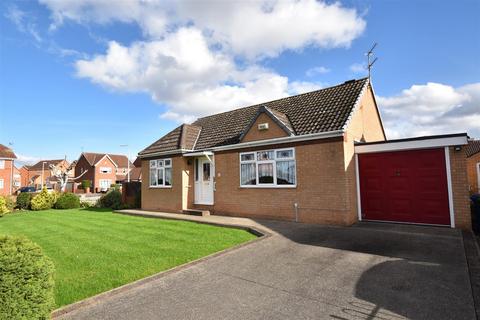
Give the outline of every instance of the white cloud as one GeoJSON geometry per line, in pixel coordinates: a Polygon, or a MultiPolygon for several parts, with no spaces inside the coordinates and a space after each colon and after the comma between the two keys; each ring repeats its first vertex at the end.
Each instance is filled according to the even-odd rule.
{"type": "Polygon", "coordinates": [[[398,94],[390,97],[376,97],[382,114],[388,138],[397,138],[411,136],[460,132],[466,132],[473,137],[480,137],[480,83],[475,83],[455,88],[451,86],[437,83],[429,83],[422,85],[414,85],[398,94]]]}
{"type": "Polygon", "coordinates": [[[230,48],[237,54],[251,58],[261,56],[273,57],[287,49],[297,50],[309,45],[325,48],[346,47],[365,30],[366,23],[357,13],[355,9],[346,8],[337,3],[328,4],[322,1],[310,0],[286,0],[282,1],[216,1],[198,2],[192,1],[180,2],[177,10],[181,20],[190,19],[202,29],[211,30],[214,39],[230,48]]]}
{"type": "Polygon", "coordinates": [[[321,89],[325,86],[324,85],[320,83],[311,82],[299,81],[294,81],[289,84],[289,93],[293,95],[296,94],[300,94],[317,90],[321,89]]]}
{"type": "Polygon", "coordinates": [[[5,17],[8,19],[16,26],[17,30],[23,33],[28,34],[37,42],[42,42],[43,40],[38,31],[36,25],[28,14],[15,6],[11,6],[7,8],[7,11],[5,17]]]}
{"type": "Polygon", "coordinates": [[[138,24],[146,36],[156,39],[160,39],[171,30],[179,26],[194,26],[208,34],[210,43],[220,43],[225,50],[230,50],[235,54],[250,58],[275,56],[287,49],[297,50],[309,45],[325,48],[346,47],[365,30],[366,23],[355,9],[343,7],[338,3],[329,4],[317,0],[249,1],[117,1],[113,6],[110,0],[83,0],[79,1],[39,0],[52,11],[52,29],[59,27],[66,19],[81,23],[90,23],[105,24],[115,21],[138,24]]]}
{"type": "Polygon", "coordinates": [[[30,156],[25,155],[16,153],[17,158],[15,161],[15,162],[19,162],[20,165],[31,165],[36,163],[41,160],[41,158],[30,156]]]}
{"type": "MultiPolygon", "coordinates": [[[[39,0],[52,11],[52,30],[58,28],[67,20],[83,24],[107,24],[116,22],[137,24],[143,32],[144,39],[126,46],[110,40],[106,52],[77,60],[75,64],[77,77],[88,78],[93,82],[111,90],[126,92],[144,92],[150,94],[154,100],[167,106],[167,111],[160,117],[177,121],[191,121],[192,117],[214,113],[254,103],[283,97],[289,94],[318,89],[321,85],[317,83],[292,81],[273,71],[260,66],[259,61],[266,57],[274,57],[286,50],[300,50],[308,46],[325,48],[346,47],[365,30],[366,22],[354,9],[344,7],[338,3],[328,3],[314,0],[216,1],[118,1],[113,7],[110,0],[81,0],[77,1],[39,0]]],[[[329,71],[326,67],[317,67],[309,73],[325,73],[329,71]]]]}
{"type": "Polygon", "coordinates": [[[288,94],[288,79],[254,64],[244,69],[238,68],[231,57],[220,52],[211,50],[201,32],[194,28],[183,28],[174,33],[170,33],[165,39],[146,42],[137,42],[129,46],[124,46],[114,41],[110,42],[107,52],[89,59],[80,60],[76,62],[77,76],[89,79],[93,82],[113,90],[132,92],[148,92],[156,102],[165,104],[170,108],[161,118],[179,121],[191,120],[195,116],[200,116],[271,99],[282,97],[288,94]]]}
{"type": "Polygon", "coordinates": [[[365,65],[361,63],[355,63],[351,65],[350,65],[349,69],[354,73],[359,74],[366,74],[367,72],[365,65]]]}
{"type": "Polygon", "coordinates": [[[331,71],[330,69],[323,66],[316,66],[318,67],[314,67],[307,70],[305,74],[306,74],[307,77],[313,77],[320,74],[325,74],[330,72],[331,71]]]}

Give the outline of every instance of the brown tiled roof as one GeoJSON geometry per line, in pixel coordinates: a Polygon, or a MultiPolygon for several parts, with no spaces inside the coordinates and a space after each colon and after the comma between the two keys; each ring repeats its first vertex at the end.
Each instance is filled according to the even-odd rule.
{"type": "MultiPolygon", "coordinates": [[[[239,143],[242,135],[248,128],[254,118],[262,107],[269,111],[288,128],[296,135],[302,135],[340,130],[344,128],[350,116],[357,101],[368,84],[368,79],[351,80],[339,85],[307,93],[242,108],[197,119],[192,125],[202,130],[193,149],[200,150],[220,146],[239,143]]],[[[169,133],[139,153],[142,155],[179,149],[179,140],[184,124],[169,133]]]]}
{"type": "Polygon", "coordinates": [[[141,172],[141,167],[134,167],[130,172],[130,180],[133,181],[140,181],[142,176],[141,172]]]}
{"type": "Polygon", "coordinates": [[[146,154],[160,152],[177,150],[178,149],[193,150],[196,142],[201,131],[201,127],[193,125],[187,124],[183,124],[168,133],[145,149],[138,154],[146,154]]]}
{"type": "Polygon", "coordinates": [[[466,156],[469,157],[480,152],[480,140],[470,140],[468,144],[465,149],[466,156]]]}
{"type": "MultiPolygon", "coordinates": [[[[122,168],[127,168],[128,164],[128,157],[124,155],[111,154],[107,154],[117,166],[117,167],[122,168]]],[[[98,153],[84,152],[83,155],[86,159],[90,165],[94,165],[103,158],[106,154],[104,153],[98,153]]],[[[130,166],[134,167],[133,166],[133,165],[130,161],[130,166]]]]}
{"type": "Polygon", "coordinates": [[[17,158],[15,154],[11,148],[4,146],[6,145],[0,144],[0,158],[15,159],[17,158]]]}
{"type": "Polygon", "coordinates": [[[137,167],[141,167],[141,163],[142,159],[139,157],[137,157],[133,163],[134,166],[137,167]]]}
{"type": "Polygon", "coordinates": [[[55,160],[41,160],[36,163],[28,168],[29,171],[41,171],[43,166],[44,171],[45,170],[49,170],[49,166],[52,165],[56,165],[60,162],[64,160],[65,159],[57,159],[55,160]],[[44,165],[43,162],[46,162],[44,165]]]}

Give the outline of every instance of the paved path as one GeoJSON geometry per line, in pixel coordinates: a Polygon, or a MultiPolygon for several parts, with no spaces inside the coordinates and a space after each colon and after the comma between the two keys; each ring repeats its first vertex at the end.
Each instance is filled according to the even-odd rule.
{"type": "Polygon", "coordinates": [[[472,295],[461,234],[458,230],[394,225],[364,224],[347,228],[221,217],[186,217],[190,219],[237,225],[242,224],[269,230],[273,236],[238,249],[172,273],[134,289],[123,292],[64,315],[66,319],[306,319],[471,319],[475,319],[472,295]]]}

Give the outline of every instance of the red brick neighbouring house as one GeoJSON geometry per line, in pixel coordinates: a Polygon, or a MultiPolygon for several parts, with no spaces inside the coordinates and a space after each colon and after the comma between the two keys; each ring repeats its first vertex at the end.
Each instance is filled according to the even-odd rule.
{"type": "Polygon", "coordinates": [[[91,189],[95,192],[100,192],[108,190],[112,184],[124,181],[127,175],[128,170],[134,168],[133,164],[128,160],[127,156],[123,155],[83,152],[77,161],[75,168],[75,177],[78,177],[77,182],[85,180],[91,181],[91,189]]]}
{"type": "Polygon", "coordinates": [[[469,189],[470,193],[476,193],[480,194],[480,140],[471,140],[466,148],[467,164],[468,181],[469,189]]]}
{"type": "Polygon", "coordinates": [[[14,164],[14,160],[17,158],[15,154],[12,149],[1,144],[0,145],[0,195],[11,195],[14,190],[14,171],[15,169],[14,164]]]}
{"type": "Polygon", "coordinates": [[[371,84],[367,78],[351,80],[339,85],[307,93],[200,118],[191,124],[184,124],[171,131],[139,153],[142,163],[142,209],[175,212],[193,210],[207,210],[214,214],[258,218],[265,218],[325,224],[350,225],[360,220],[375,220],[447,225],[451,227],[470,228],[465,154],[462,150],[467,143],[467,134],[460,134],[387,141],[371,84]],[[419,213],[417,207],[425,210],[419,213]]]}
{"type": "Polygon", "coordinates": [[[35,187],[37,189],[41,189],[42,185],[54,188],[54,190],[57,186],[57,180],[52,174],[50,167],[52,165],[61,169],[64,170],[70,166],[70,163],[65,159],[55,159],[53,160],[41,160],[33,165],[29,166],[25,166],[21,169],[20,173],[22,177],[22,182],[26,181],[26,185],[35,187]]]}

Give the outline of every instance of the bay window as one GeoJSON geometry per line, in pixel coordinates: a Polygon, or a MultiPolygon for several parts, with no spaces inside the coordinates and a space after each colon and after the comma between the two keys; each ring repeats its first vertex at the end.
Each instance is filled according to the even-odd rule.
{"type": "Polygon", "coordinates": [[[172,159],[160,159],[158,160],[150,160],[150,187],[171,187],[172,183],[172,159]]]}
{"type": "Polygon", "coordinates": [[[245,187],[292,187],[296,186],[296,172],[295,153],[293,148],[288,149],[266,150],[265,151],[247,152],[240,154],[240,186],[245,187]]]}

